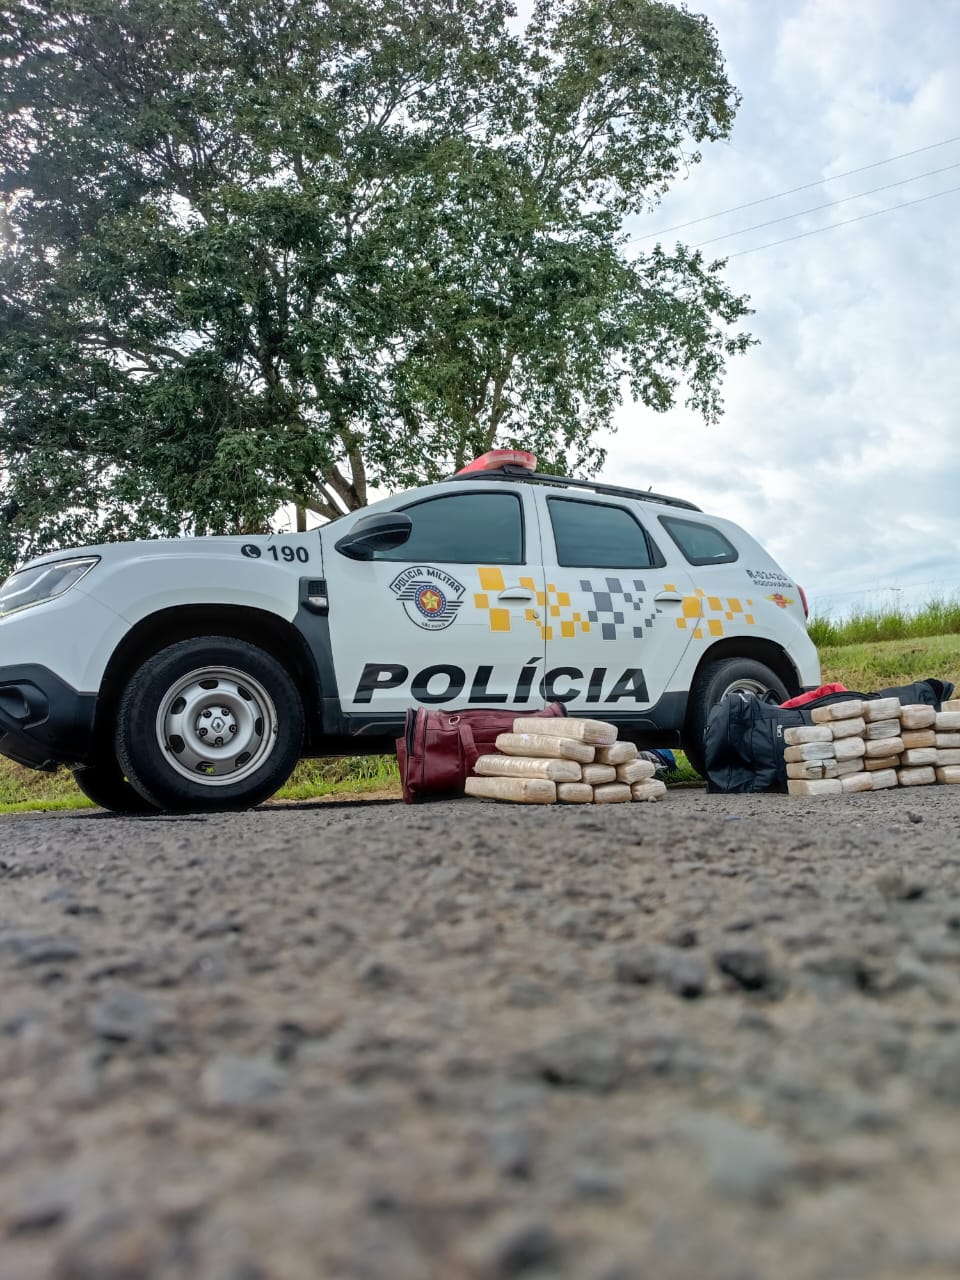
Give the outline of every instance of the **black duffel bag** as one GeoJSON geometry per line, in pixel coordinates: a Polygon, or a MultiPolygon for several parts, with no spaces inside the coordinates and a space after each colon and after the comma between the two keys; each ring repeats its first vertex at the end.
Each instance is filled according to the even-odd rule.
{"type": "Polygon", "coordinates": [[[832,693],[798,707],[784,707],[741,691],[728,693],[710,713],[705,734],[704,751],[708,793],[786,791],[783,733],[786,728],[813,723],[811,712],[814,708],[850,699],[869,700],[896,696],[903,705],[927,704],[937,708],[952,696],[954,686],[950,682],[929,678],[908,685],[889,688],[872,693],[849,691],[832,693]]]}

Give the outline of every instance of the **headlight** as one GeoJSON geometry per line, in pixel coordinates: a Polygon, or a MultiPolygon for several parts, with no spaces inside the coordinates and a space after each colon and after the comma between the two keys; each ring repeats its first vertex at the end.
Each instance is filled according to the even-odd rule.
{"type": "Polygon", "coordinates": [[[89,556],[55,561],[17,571],[8,577],[0,587],[0,617],[28,607],[46,602],[64,593],[72,587],[99,562],[99,556],[89,556]]]}

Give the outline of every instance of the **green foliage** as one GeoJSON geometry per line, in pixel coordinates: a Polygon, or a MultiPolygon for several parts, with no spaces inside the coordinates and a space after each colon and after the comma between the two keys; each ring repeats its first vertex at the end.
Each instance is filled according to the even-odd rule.
{"type": "Polygon", "coordinates": [[[893,609],[885,610],[855,610],[847,620],[836,622],[827,616],[810,618],[808,628],[811,638],[818,648],[878,643],[883,641],[960,634],[960,599],[947,600],[935,599],[914,610],[893,609]]]}
{"type": "Polygon", "coordinates": [[[748,307],[721,282],[720,266],[681,246],[628,256],[622,219],[651,208],[703,142],[728,136],[737,101],[709,22],[660,0],[540,0],[522,33],[509,0],[13,0],[0,11],[0,450],[0,561],[59,544],[150,533],[264,529],[283,501],[329,516],[365,504],[369,484],[398,488],[435,479],[495,443],[534,447],[548,469],[596,469],[603,457],[595,440],[626,392],[661,411],[684,396],[710,421],[719,414],[724,362],[751,342],[737,327],[748,307]]]}

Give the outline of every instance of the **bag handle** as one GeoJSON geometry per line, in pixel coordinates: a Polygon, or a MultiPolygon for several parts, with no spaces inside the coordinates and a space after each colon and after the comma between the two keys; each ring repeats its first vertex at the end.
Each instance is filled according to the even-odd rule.
{"type": "Polygon", "coordinates": [[[481,753],[475,743],[473,732],[468,722],[461,718],[459,724],[459,734],[468,773],[472,772],[481,753]]]}

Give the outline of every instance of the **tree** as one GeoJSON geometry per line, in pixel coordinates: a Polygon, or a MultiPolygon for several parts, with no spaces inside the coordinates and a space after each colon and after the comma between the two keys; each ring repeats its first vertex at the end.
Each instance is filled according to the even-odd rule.
{"type": "Polygon", "coordinates": [[[595,469],[603,459],[595,438],[626,393],[662,411],[684,394],[709,422],[718,417],[724,362],[752,341],[735,328],[748,306],[722,283],[721,266],[679,245],[632,256],[621,226],[626,215],[652,208],[701,142],[727,136],[738,101],[709,22],[659,0],[539,0],[521,32],[511,0],[14,0],[0,11],[0,234],[0,557],[83,540],[159,532],[263,529],[282,502],[327,518],[366,503],[369,485],[397,488],[436,479],[496,443],[533,447],[546,468],[595,469]]]}

